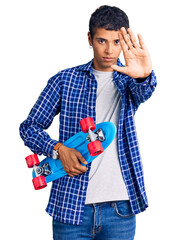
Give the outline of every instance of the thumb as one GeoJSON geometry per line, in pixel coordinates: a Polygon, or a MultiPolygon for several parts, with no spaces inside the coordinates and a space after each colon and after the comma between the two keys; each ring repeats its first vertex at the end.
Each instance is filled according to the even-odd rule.
{"type": "Polygon", "coordinates": [[[116,71],[119,72],[126,74],[128,73],[127,68],[128,67],[120,67],[116,65],[111,65],[111,68],[116,71]]]}

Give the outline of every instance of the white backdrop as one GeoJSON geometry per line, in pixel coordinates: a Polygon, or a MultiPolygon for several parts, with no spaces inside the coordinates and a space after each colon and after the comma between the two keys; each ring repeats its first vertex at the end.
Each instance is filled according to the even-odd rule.
{"type": "MultiPolygon", "coordinates": [[[[175,124],[176,120],[175,109],[175,58],[176,53],[175,42],[175,27],[174,22],[176,22],[174,1],[169,1],[112,0],[76,1],[36,0],[25,1],[21,0],[8,0],[0,3],[0,72],[1,86],[0,90],[1,118],[1,172],[0,176],[1,192],[0,204],[1,226],[0,238],[4,240],[15,239],[23,240],[36,239],[48,240],[52,239],[51,217],[44,212],[49,196],[51,184],[45,189],[35,192],[31,183],[31,170],[27,168],[24,158],[32,152],[25,146],[19,136],[19,125],[26,117],[50,77],[65,68],[74,66],[88,62],[92,57],[92,51],[89,47],[87,39],[88,23],[91,13],[99,6],[105,4],[118,6],[128,14],[131,27],[136,34],[141,33],[152,56],[153,66],[158,79],[158,86],[152,98],[140,106],[135,118],[144,168],[146,188],[149,200],[149,208],[137,216],[136,240],[161,239],[176,239],[175,226],[175,178],[176,158],[175,154],[176,144],[175,139],[176,131],[175,124]]],[[[59,120],[57,116],[52,125],[48,131],[52,138],[58,139],[59,120]]]]}

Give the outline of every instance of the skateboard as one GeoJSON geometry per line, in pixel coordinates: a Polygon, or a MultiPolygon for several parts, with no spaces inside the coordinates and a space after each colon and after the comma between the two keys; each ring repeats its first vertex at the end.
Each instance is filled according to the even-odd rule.
{"type": "MultiPolygon", "coordinates": [[[[80,121],[80,125],[82,130],[67,140],[63,143],[66,147],[73,148],[80,152],[87,162],[88,165],[91,162],[109,146],[115,137],[116,133],[116,127],[113,123],[109,122],[105,122],[99,123],[95,125],[93,120],[90,116],[80,121]]],[[[32,179],[35,190],[41,189],[47,186],[47,182],[48,183],[64,176],[67,174],[64,169],[60,160],[58,158],[57,160],[47,157],[40,162],[37,154],[33,154],[26,157],[26,161],[29,168],[33,168],[32,177],[34,178],[32,179]]],[[[80,163],[84,166],[86,164],[80,163]]]]}

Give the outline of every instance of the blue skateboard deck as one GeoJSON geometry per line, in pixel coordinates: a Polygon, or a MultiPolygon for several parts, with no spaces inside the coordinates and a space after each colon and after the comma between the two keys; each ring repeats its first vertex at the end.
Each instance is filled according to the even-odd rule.
{"type": "MultiPolygon", "coordinates": [[[[55,160],[51,158],[48,157],[43,160],[40,163],[32,173],[32,177],[34,178],[36,177],[36,173],[35,172],[37,168],[42,169],[43,173],[42,175],[45,177],[46,183],[48,183],[64,176],[67,175],[67,174],[64,169],[60,160],[59,159],[55,160]]],[[[94,160],[99,155],[93,156],[90,155],[87,146],[90,143],[87,139],[89,133],[83,133],[81,130],[80,132],[76,134],[63,143],[66,147],[73,148],[80,152],[87,162],[88,164],[94,160]]],[[[98,129],[101,129],[104,135],[105,138],[101,143],[104,151],[108,146],[109,146],[115,137],[116,133],[116,127],[113,123],[109,122],[102,122],[104,123],[95,124],[96,128],[93,132],[95,133],[98,129]]],[[[85,166],[82,162],[81,165],[85,166]]],[[[41,174],[37,175],[38,176],[41,174]]]]}

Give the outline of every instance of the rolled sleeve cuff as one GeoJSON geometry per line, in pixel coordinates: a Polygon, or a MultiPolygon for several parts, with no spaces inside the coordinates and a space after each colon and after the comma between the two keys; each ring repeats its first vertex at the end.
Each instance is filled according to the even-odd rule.
{"type": "Polygon", "coordinates": [[[156,86],[156,77],[154,72],[153,69],[151,73],[147,78],[143,78],[133,79],[133,84],[142,85],[140,86],[145,86],[149,84],[152,86],[156,86]]]}
{"type": "Polygon", "coordinates": [[[55,145],[60,142],[52,139],[50,140],[44,144],[43,149],[44,156],[45,155],[49,157],[52,157],[52,153],[55,145]]]}

